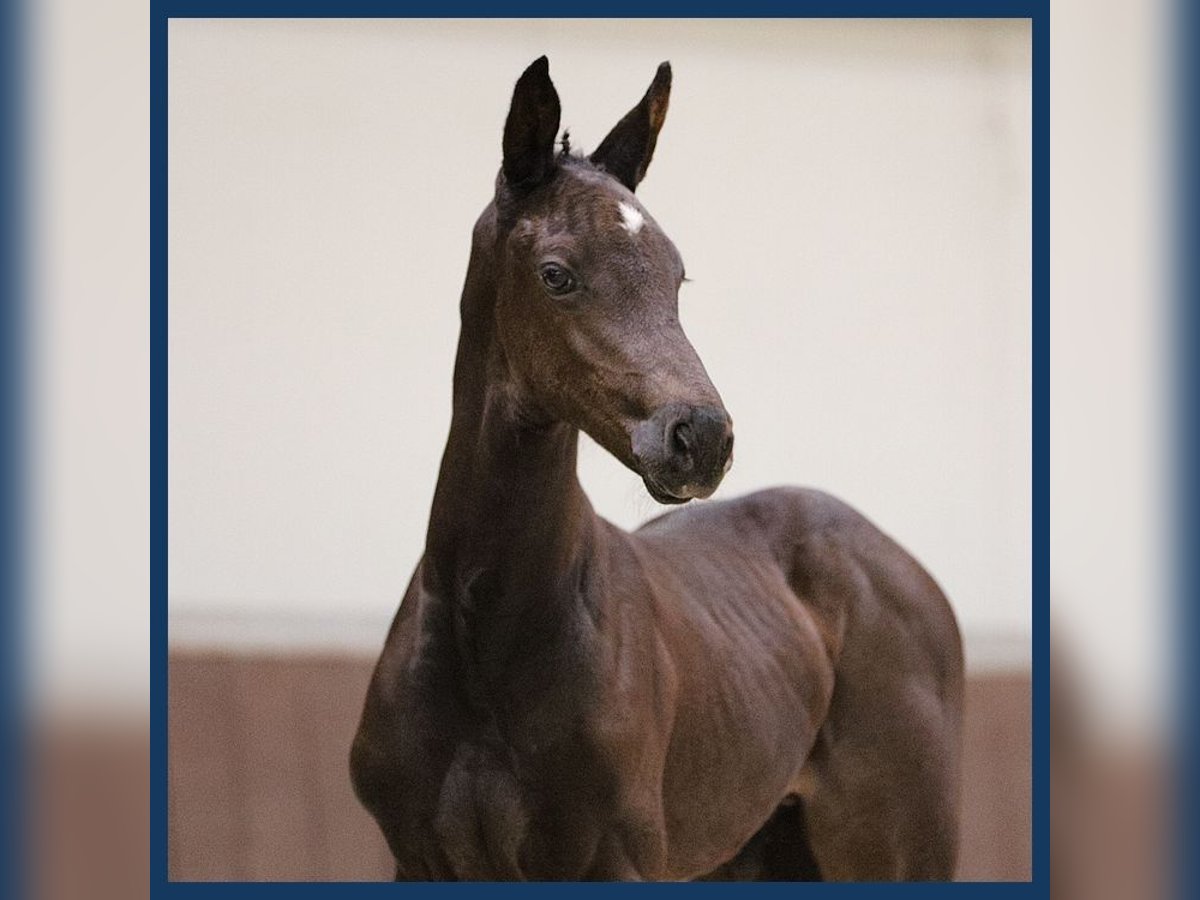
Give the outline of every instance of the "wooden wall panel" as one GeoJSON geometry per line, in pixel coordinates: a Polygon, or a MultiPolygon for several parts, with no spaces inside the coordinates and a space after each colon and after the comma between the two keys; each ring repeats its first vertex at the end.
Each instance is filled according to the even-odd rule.
{"type": "Polygon", "coordinates": [[[354,798],[348,771],[349,749],[370,674],[370,661],[354,657],[300,657],[290,658],[172,654],[170,665],[170,806],[169,829],[170,877],[174,880],[245,880],[258,881],[377,880],[391,877],[390,855],[373,821],[354,798]]]}
{"type": "MultiPolygon", "coordinates": [[[[372,820],[354,798],[348,774],[349,749],[373,662],[356,656],[252,656],[173,652],[170,663],[170,805],[169,828],[170,876],[175,880],[379,880],[391,877],[390,855],[372,820]]],[[[959,877],[968,880],[1027,880],[1030,872],[1030,682],[1026,673],[974,677],[968,682],[964,744],[963,837],[959,877]]]]}
{"type": "Polygon", "coordinates": [[[325,761],[317,759],[311,734],[320,723],[312,723],[300,692],[301,680],[291,665],[242,665],[235,666],[233,694],[237,709],[235,739],[238,743],[247,862],[246,874],[249,880],[313,880],[319,878],[320,814],[313,786],[325,761]]]}
{"type": "Polygon", "coordinates": [[[349,763],[350,744],[356,727],[370,672],[370,665],[358,662],[331,666],[326,661],[311,660],[297,663],[294,670],[312,728],[314,754],[319,763],[313,775],[314,807],[318,812],[322,839],[319,851],[321,878],[349,880],[391,878],[393,860],[374,822],[358,803],[350,786],[349,763]]]}
{"type": "Polygon", "coordinates": [[[234,690],[238,666],[230,661],[183,656],[170,659],[169,682],[169,821],[168,825],[169,865],[171,875],[182,880],[213,879],[243,880],[249,876],[245,819],[247,810],[242,785],[244,774],[240,760],[245,751],[235,724],[238,711],[234,690]]]}
{"type": "Polygon", "coordinates": [[[1008,674],[968,679],[965,704],[961,839],[958,879],[970,881],[1029,880],[1031,876],[1032,836],[1031,811],[1032,781],[1031,707],[1031,684],[1028,674],[1008,674]]]}

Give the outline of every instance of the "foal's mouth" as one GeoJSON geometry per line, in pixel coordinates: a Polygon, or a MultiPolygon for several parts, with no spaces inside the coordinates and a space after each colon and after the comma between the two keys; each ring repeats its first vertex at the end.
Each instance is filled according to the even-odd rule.
{"type": "Polygon", "coordinates": [[[647,476],[643,476],[643,483],[651,497],[658,503],[668,505],[680,505],[686,503],[693,498],[690,496],[678,496],[669,492],[655,483],[647,476]]]}
{"type": "Polygon", "coordinates": [[[694,499],[706,499],[714,493],[718,484],[701,488],[687,483],[677,492],[672,492],[655,481],[649,475],[643,475],[642,479],[645,487],[652,498],[659,503],[669,505],[679,505],[684,504],[694,499]]]}

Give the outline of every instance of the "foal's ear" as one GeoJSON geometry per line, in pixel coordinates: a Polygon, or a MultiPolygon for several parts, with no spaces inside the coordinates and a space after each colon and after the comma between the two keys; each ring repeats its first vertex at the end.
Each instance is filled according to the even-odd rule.
{"type": "Polygon", "coordinates": [[[664,122],[668,107],[672,76],[670,62],[662,62],[649,88],[639,104],[623,117],[591,155],[591,160],[614,176],[632,191],[644,177],[655,148],[658,134],[664,122]]]}
{"type": "Polygon", "coordinates": [[[533,62],[523,73],[516,84],[503,135],[503,172],[506,183],[513,189],[522,190],[532,189],[549,177],[554,167],[554,147],[559,125],[561,112],[559,98],[550,78],[547,56],[542,56],[533,62]]]}

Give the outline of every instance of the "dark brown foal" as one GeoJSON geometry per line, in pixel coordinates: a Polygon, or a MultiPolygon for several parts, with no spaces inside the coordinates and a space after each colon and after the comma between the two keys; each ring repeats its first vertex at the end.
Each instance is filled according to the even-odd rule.
{"type": "Polygon", "coordinates": [[[956,859],[962,658],[955,618],[935,582],[904,550],[848,506],[817,491],[781,488],[680,509],[628,534],[595,515],[575,476],[578,431],[583,429],[643,479],[650,494],[664,504],[708,497],[732,461],[732,422],[677,319],[677,292],[685,271],[678,251],[633,194],[650,161],[667,109],[671,72],[663,64],[645,96],[587,159],[556,151],[560,106],[543,57],[519,78],[506,124],[496,193],[475,226],[461,309],[451,427],[429,521],[427,544],[375,670],[351,756],[354,786],[391,845],[399,879],[764,879],[950,879],[956,859]]]}

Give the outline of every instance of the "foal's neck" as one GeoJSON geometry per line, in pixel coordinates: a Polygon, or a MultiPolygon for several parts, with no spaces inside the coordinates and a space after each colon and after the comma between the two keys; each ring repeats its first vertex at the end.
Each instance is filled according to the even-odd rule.
{"type": "Polygon", "coordinates": [[[455,367],[452,423],[439,475],[427,538],[423,577],[434,593],[514,624],[521,612],[534,607],[543,619],[563,595],[575,595],[592,545],[596,518],[576,476],[577,429],[565,423],[533,423],[523,416],[503,355],[494,335],[495,281],[486,247],[477,239],[462,300],[462,325],[455,367]]]}

